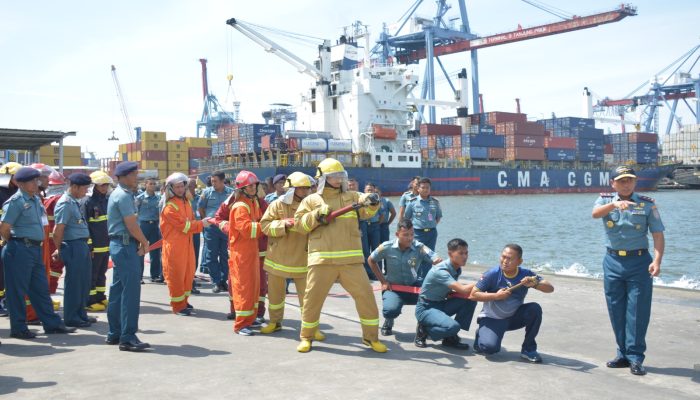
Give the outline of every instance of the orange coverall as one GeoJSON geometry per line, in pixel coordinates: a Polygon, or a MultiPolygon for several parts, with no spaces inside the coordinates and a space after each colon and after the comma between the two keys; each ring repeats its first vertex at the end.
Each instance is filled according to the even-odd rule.
{"type": "MultiPolygon", "coordinates": [[[[44,239],[42,247],[42,259],[44,263],[46,271],[47,279],[49,282],[49,293],[54,295],[58,282],[58,278],[55,280],[56,284],[51,291],[51,283],[50,266],[53,261],[51,256],[55,248],[52,238],[53,234],[52,233],[54,225],[53,210],[57,201],[62,196],[58,196],[53,196],[47,199],[41,197],[46,209],[49,225],[44,226],[44,239]],[[51,212],[49,215],[49,206],[51,206],[51,212]]],[[[33,321],[38,320],[37,314],[32,306],[28,296],[25,296],[26,308],[26,321],[33,321]]]]}
{"type": "Polygon", "coordinates": [[[236,315],[234,331],[250,326],[254,321],[257,315],[260,287],[259,239],[263,234],[259,221],[262,215],[257,198],[250,199],[242,195],[231,207],[229,218],[229,274],[232,278],[234,303],[236,315]]]}
{"type": "Polygon", "coordinates": [[[174,314],[186,308],[191,291],[195,269],[195,259],[193,243],[193,235],[203,231],[203,223],[195,218],[190,202],[186,199],[173,197],[165,205],[160,215],[160,228],[162,236],[162,253],[161,253],[164,277],[168,287],[170,296],[170,303],[174,314]]]}

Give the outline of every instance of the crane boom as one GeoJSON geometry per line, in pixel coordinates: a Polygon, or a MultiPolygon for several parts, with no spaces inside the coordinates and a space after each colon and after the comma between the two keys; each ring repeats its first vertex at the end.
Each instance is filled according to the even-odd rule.
{"type": "Polygon", "coordinates": [[[318,81],[328,81],[330,77],[324,77],[322,72],[313,65],[307,62],[260,33],[247,23],[231,18],[226,23],[253,41],[261,46],[267,51],[276,55],[292,65],[301,73],[305,73],[318,81]]]}
{"type": "Polygon", "coordinates": [[[126,130],[129,137],[130,142],[134,142],[133,134],[133,130],[130,121],[126,105],[117,75],[115,66],[111,64],[111,71],[118,98],[120,102],[120,106],[126,130]]]}
{"type": "MultiPolygon", "coordinates": [[[[565,21],[541,25],[529,28],[482,37],[469,40],[457,40],[451,43],[434,46],[433,56],[446,55],[520,41],[583,29],[592,28],[602,24],[617,22],[628,16],[637,15],[636,7],[624,4],[614,10],[582,17],[575,17],[565,21]]],[[[426,58],[426,48],[421,49],[397,51],[396,57],[400,63],[413,63],[426,58]]]]}

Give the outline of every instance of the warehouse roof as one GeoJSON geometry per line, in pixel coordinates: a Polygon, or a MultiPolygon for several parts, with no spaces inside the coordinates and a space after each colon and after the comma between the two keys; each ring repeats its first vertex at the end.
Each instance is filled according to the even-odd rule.
{"type": "Polygon", "coordinates": [[[77,132],[44,131],[46,130],[34,130],[14,129],[0,128],[0,149],[37,151],[41,147],[61,140],[68,136],[75,136],[77,132]]]}

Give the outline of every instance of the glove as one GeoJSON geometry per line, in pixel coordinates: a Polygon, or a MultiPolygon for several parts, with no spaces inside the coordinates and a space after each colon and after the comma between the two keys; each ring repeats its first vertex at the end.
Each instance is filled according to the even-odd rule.
{"type": "Polygon", "coordinates": [[[374,193],[368,193],[370,194],[366,194],[361,197],[361,203],[368,205],[366,204],[373,206],[379,204],[380,200],[380,198],[378,194],[374,193]]]}
{"type": "Polygon", "coordinates": [[[328,205],[327,204],[323,204],[318,210],[317,217],[317,219],[321,224],[326,225],[329,223],[326,218],[330,213],[330,209],[328,205]]]}

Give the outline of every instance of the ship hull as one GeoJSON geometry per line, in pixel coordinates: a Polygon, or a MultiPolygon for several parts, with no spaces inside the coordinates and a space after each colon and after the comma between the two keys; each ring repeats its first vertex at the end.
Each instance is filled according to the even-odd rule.
{"type": "MultiPolygon", "coordinates": [[[[348,175],[358,180],[361,185],[371,182],[376,184],[385,195],[399,195],[405,191],[408,183],[415,176],[431,178],[433,194],[438,196],[453,195],[506,195],[556,193],[588,193],[607,192],[611,190],[609,182],[609,171],[593,169],[535,169],[493,168],[365,168],[347,167],[348,175]]],[[[638,181],[636,190],[642,192],[655,191],[659,180],[670,172],[670,168],[660,167],[637,169],[638,181]]],[[[262,179],[279,174],[289,174],[295,171],[300,171],[313,176],[316,171],[312,168],[271,167],[249,169],[262,179]]],[[[239,170],[229,169],[224,170],[228,176],[235,176],[239,170]]],[[[199,176],[204,180],[210,174],[206,173],[199,176]]]]}

